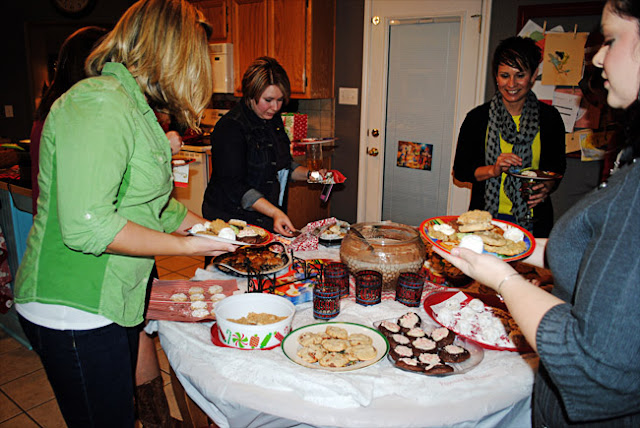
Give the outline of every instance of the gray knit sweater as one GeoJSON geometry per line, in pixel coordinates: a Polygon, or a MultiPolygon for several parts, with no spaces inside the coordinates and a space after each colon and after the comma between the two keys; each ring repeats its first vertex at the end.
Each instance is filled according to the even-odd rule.
{"type": "Polygon", "coordinates": [[[595,425],[610,426],[640,426],[640,161],[620,169],[610,178],[606,186],[592,191],[567,212],[554,226],[546,249],[547,258],[555,280],[554,294],[566,302],[551,309],[542,319],[536,337],[541,364],[534,391],[534,421],[551,427],[564,426],[570,421],[601,421],[595,425]]]}

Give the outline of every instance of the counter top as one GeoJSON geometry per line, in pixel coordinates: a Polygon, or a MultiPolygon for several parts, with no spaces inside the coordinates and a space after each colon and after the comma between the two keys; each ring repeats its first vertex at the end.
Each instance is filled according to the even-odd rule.
{"type": "Polygon", "coordinates": [[[30,182],[24,180],[20,180],[2,179],[0,182],[0,189],[9,191],[10,193],[17,194],[31,198],[32,196],[32,192],[30,182]]]}

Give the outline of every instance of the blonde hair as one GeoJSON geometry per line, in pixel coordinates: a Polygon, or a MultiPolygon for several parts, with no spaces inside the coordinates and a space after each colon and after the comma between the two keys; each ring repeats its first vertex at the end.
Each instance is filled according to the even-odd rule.
{"type": "Polygon", "coordinates": [[[100,75],[106,61],[122,63],[132,74],[150,104],[169,111],[180,124],[198,130],[201,113],[210,101],[213,88],[212,73],[208,47],[208,38],[211,29],[205,20],[203,14],[185,0],[140,0],[130,7],[119,20],[114,28],[87,58],[86,71],[89,76],[100,75]]]}

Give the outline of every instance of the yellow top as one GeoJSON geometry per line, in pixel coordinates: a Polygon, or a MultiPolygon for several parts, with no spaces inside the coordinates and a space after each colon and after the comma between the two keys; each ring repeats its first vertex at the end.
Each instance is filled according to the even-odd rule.
{"type": "MultiPolygon", "coordinates": [[[[504,181],[508,174],[504,173],[501,176],[500,196],[499,203],[499,214],[505,214],[512,215],[512,203],[507,196],[504,190],[504,181]]],[[[539,169],[540,154],[541,150],[540,133],[539,129],[532,143],[532,169],[539,169]]],[[[500,147],[502,153],[512,153],[513,145],[503,140],[502,135],[500,135],[500,147]]],[[[518,130],[521,116],[512,116],[518,130]]]]}

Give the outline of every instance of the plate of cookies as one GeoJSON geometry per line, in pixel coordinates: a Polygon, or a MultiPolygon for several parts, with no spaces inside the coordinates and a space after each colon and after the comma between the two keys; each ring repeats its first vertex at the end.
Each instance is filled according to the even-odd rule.
{"type": "Polygon", "coordinates": [[[341,322],[326,322],[301,327],[293,331],[284,338],[281,345],[284,354],[293,362],[308,368],[339,372],[358,370],[373,365],[382,359],[389,350],[389,344],[384,335],[375,329],[360,324],[341,322]]]}
{"type": "Polygon", "coordinates": [[[484,357],[484,352],[481,347],[463,337],[459,336],[453,331],[447,328],[432,324],[426,320],[422,320],[416,312],[409,312],[397,319],[383,320],[374,324],[379,331],[386,336],[390,346],[388,357],[389,361],[401,370],[429,376],[446,376],[466,373],[478,365],[484,357]]]}
{"type": "Polygon", "coordinates": [[[232,219],[227,222],[221,219],[217,219],[212,221],[194,225],[186,232],[192,235],[206,238],[222,242],[240,245],[262,245],[273,241],[273,235],[268,231],[260,227],[248,224],[244,220],[232,219]]]}
{"type": "Polygon", "coordinates": [[[485,349],[526,353],[533,352],[516,322],[512,318],[503,302],[495,295],[483,295],[475,293],[456,291],[443,291],[429,294],[424,302],[424,309],[431,318],[439,324],[454,331],[457,335],[477,344],[485,349]]]}
{"type": "Polygon", "coordinates": [[[535,248],[535,240],[532,234],[521,226],[507,221],[492,219],[490,212],[479,210],[472,210],[457,216],[441,216],[428,219],[422,222],[419,228],[422,238],[448,253],[455,247],[468,248],[478,253],[485,253],[492,254],[508,262],[523,259],[532,254],[535,248]]]}

